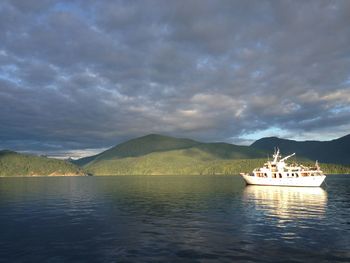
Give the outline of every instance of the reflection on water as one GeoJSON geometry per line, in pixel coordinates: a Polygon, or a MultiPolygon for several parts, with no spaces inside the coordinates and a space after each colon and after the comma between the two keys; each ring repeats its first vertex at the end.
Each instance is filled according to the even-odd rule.
{"type": "Polygon", "coordinates": [[[321,188],[298,188],[251,186],[246,187],[241,177],[237,176],[118,176],[114,177],[9,178],[0,178],[0,262],[259,262],[350,262],[350,177],[337,177],[327,178],[329,187],[326,191],[321,188]]]}
{"type": "MultiPolygon", "coordinates": [[[[243,227],[247,236],[256,238],[257,236],[271,242],[276,242],[283,243],[288,246],[294,246],[302,241],[314,242],[314,237],[317,233],[319,227],[322,226],[324,218],[326,217],[327,205],[327,192],[321,188],[297,187],[261,186],[246,186],[243,192],[242,200],[245,205],[246,223],[243,227]]],[[[271,249],[269,246],[265,249],[271,249]]]]}
{"type": "Polygon", "coordinates": [[[319,187],[289,187],[267,186],[247,186],[244,191],[243,196],[243,200],[247,202],[252,202],[256,210],[259,210],[271,216],[286,220],[291,220],[309,218],[324,218],[327,201],[327,195],[326,191],[319,187]]]}

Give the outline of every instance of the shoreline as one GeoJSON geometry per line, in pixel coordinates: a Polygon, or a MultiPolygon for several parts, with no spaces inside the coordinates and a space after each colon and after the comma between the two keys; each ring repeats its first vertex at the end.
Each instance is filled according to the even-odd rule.
{"type": "MultiPolygon", "coordinates": [[[[98,175],[88,174],[80,175],[74,174],[72,175],[16,175],[4,176],[0,176],[0,178],[29,178],[34,177],[32,178],[51,177],[102,177],[115,177],[134,176],[151,176],[149,177],[172,176],[182,177],[185,176],[241,176],[238,174],[104,174],[98,175]]],[[[333,173],[335,174],[326,174],[326,176],[335,176],[339,175],[350,176],[350,172],[349,174],[337,173],[333,173]]]]}

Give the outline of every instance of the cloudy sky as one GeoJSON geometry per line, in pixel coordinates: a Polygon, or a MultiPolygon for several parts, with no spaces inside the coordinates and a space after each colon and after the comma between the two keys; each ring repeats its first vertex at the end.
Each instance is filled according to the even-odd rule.
{"type": "Polygon", "coordinates": [[[206,141],[224,141],[239,144],[247,144],[263,136],[279,136],[285,138],[304,140],[309,139],[325,140],[337,138],[350,132],[350,1],[262,1],[224,1],[185,0],[173,1],[97,1],[3,0],[0,4],[0,148],[74,156],[90,154],[133,137],[154,133],[191,138],[206,141]]]}

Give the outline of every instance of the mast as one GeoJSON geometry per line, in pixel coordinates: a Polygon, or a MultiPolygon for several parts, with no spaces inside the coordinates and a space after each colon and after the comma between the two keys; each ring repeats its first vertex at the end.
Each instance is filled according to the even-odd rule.
{"type": "Polygon", "coordinates": [[[278,147],[276,149],[275,147],[275,152],[273,156],[274,159],[273,160],[274,163],[277,163],[279,156],[280,158],[280,153],[279,155],[280,151],[278,147]]]}
{"type": "Polygon", "coordinates": [[[315,166],[318,172],[320,169],[320,167],[318,163],[318,159],[317,161],[316,159],[315,166]]]}

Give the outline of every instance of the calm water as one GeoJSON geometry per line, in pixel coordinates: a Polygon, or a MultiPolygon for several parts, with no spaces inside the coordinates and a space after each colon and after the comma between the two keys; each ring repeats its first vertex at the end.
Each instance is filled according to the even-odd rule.
{"type": "Polygon", "coordinates": [[[323,188],[286,188],[255,186],[246,187],[239,176],[126,176],[118,177],[4,178],[0,178],[0,262],[179,262],[350,262],[350,176],[327,176],[327,185],[323,188]]]}

